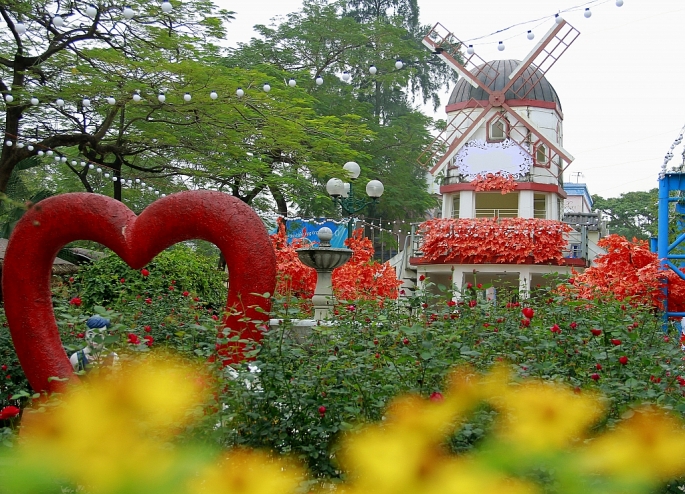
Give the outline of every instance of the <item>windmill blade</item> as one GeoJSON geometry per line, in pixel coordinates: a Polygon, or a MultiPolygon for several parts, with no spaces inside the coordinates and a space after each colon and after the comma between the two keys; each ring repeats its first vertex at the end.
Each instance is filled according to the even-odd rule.
{"type": "Polygon", "coordinates": [[[437,23],[422,40],[423,44],[437,55],[454,70],[467,80],[474,88],[481,88],[489,94],[493,92],[492,88],[499,74],[492,64],[488,63],[474,52],[472,55],[465,55],[461,52],[461,48],[466,45],[452,33],[439,23],[437,23]],[[464,66],[458,60],[464,56],[464,66]]]}
{"type": "Polygon", "coordinates": [[[504,94],[511,88],[518,98],[523,100],[532,92],[548,71],[566,50],[581,33],[563,19],[560,24],[555,24],[543,37],[510,75],[510,80],[503,90],[504,94]],[[533,70],[527,70],[530,66],[533,70]]]}
{"type": "Polygon", "coordinates": [[[418,160],[420,164],[427,168],[431,165],[438,154],[442,154],[442,156],[435,165],[430,168],[430,171],[433,175],[438,170],[455,155],[463,143],[470,139],[478,128],[492,107],[490,104],[483,106],[475,100],[471,98],[468,110],[461,112],[452,119],[445,128],[433,141],[419,157],[418,160]]]}

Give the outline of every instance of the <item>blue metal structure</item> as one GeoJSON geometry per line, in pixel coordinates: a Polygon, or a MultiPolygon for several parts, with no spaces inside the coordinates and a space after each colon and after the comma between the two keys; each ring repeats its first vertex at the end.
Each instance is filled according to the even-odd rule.
{"type": "MultiPolygon", "coordinates": [[[[676,264],[682,264],[682,260],[685,260],[685,254],[672,253],[685,239],[685,235],[683,231],[681,221],[677,221],[678,225],[678,236],[673,243],[669,243],[669,206],[671,202],[676,202],[676,213],[685,214],[685,198],[677,197],[670,197],[670,191],[685,191],[685,173],[677,172],[669,172],[660,174],[659,185],[657,254],[662,264],[662,269],[672,269],[681,279],[685,280],[685,275],[676,264]]],[[[668,310],[667,297],[664,301],[664,329],[666,329],[669,317],[685,317],[685,312],[672,312],[668,310]]],[[[664,288],[664,296],[668,295],[668,283],[664,288]]]]}

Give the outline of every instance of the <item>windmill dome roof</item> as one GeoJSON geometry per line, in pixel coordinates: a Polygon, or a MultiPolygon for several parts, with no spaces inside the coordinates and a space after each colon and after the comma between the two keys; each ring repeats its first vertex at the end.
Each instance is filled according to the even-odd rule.
{"type": "MultiPolygon", "coordinates": [[[[514,103],[514,106],[535,106],[531,101],[545,102],[554,105],[559,112],[561,112],[561,105],[557,93],[549,82],[535,66],[531,65],[526,69],[522,75],[505,94],[505,98],[508,104],[512,104],[509,100],[527,101],[524,105],[514,103]],[[521,98],[529,89],[534,86],[525,98],[521,98]],[[527,81],[522,89],[523,81],[527,81]],[[539,80],[538,85],[533,84],[539,80]]],[[[521,62],[517,60],[494,60],[471,70],[474,75],[485,66],[490,67],[477,75],[483,86],[487,81],[493,91],[501,91],[510,80],[509,76],[521,62]]],[[[474,88],[463,76],[457,83],[450,96],[447,107],[447,112],[456,110],[471,99],[479,101],[485,101],[489,100],[489,94],[480,87],[474,88]]]]}

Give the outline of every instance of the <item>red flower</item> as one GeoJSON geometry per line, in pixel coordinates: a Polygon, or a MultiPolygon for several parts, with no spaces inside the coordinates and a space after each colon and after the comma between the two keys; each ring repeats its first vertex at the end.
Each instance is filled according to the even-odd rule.
{"type": "Polygon", "coordinates": [[[611,343],[615,346],[619,346],[621,344],[621,340],[617,339],[610,339],[611,343]]]}
{"type": "Polygon", "coordinates": [[[185,297],[188,297],[189,296],[189,292],[187,291],[185,291],[181,294],[185,297]]]}
{"type": "Polygon", "coordinates": [[[176,288],[174,286],[170,286],[167,288],[171,291],[172,291],[176,288]]]}
{"type": "Polygon", "coordinates": [[[447,301],[447,306],[449,307],[453,307],[457,305],[456,301],[452,300],[448,300],[450,301],[447,301]]]}
{"type": "Polygon", "coordinates": [[[327,410],[327,408],[323,405],[318,408],[318,411],[321,417],[325,417],[324,416],[327,410]]]}
{"type": "Polygon", "coordinates": [[[602,332],[600,329],[594,328],[590,330],[594,336],[600,336],[602,332]]]}
{"type": "Polygon", "coordinates": [[[152,299],[150,298],[146,298],[145,301],[146,304],[150,304],[152,303],[152,299]]]}
{"type": "Polygon", "coordinates": [[[597,370],[602,370],[602,365],[599,363],[597,363],[596,366],[595,366],[597,370]]]}
{"type": "Polygon", "coordinates": [[[376,338],[375,337],[373,341],[374,345],[378,345],[379,344],[379,340],[376,338]]]}
{"type": "Polygon", "coordinates": [[[531,319],[533,318],[535,313],[533,309],[529,307],[526,307],[522,309],[522,313],[526,318],[531,319]]]}
{"type": "Polygon", "coordinates": [[[467,289],[471,289],[473,287],[472,283],[468,282],[466,287],[467,289]]]}
{"type": "Polygon", "coordinates": [[[145,344],[149,347],[151,347],[154,341],[154,338],[150,335],[146,335],[144,336],[145,344]]]}
{"type": "Polygon", "coordinates": [[[572,329],[576,329],[577,328],[577,324],[576,322],[572,322],[570,325],[571,330],[572,329]]]}
{"type": "Polygon", "coordinates": [[[560,334],[561,332],[561,331],[560,327],[556,324],[554,324],[550,329],[550,330],[552,333],[556,333],[560,334]]]}
{"type": "Polygon", "coordinates": [[[196,302],[199,302],[200,300],[200,298],[199,297],[195,297],[192,299],[196,302]]]}
{"type": "Polygon", "coordinates": [[[470,308],[471,307],[475,307],[477,305],[477,301],[475,300],[470,300],[468,304],[470,308]]]}
{"type": "Polygon", "coordinates": [[[659,383],[661,382],[661,378],[660,377],[656,377],[653,375],[650,376],[650,381],[655,383],[659,383]]]}
{"type": "Polygon", "coordinates": [[[79,297],[75,297],[71,299],[69,303],[70,305],[81,306],[82,302],[82,301],[79,297]]]}
{"type": "Polygon", "coordinates": [[[435,402],[440,402],[444,401],[444,396],[439,392],[433,392],[430,396],[430,401],[435,402]]]}
{"type": "Polygon", "coordinates": [[[20,413],[20,409],[19,408],[15,406],[10,405],[5,407],[0,410],[0,420],[5,420],[16,417],[20,413]]]}
{"type": "Polygon", "coordinates": [[[69,280],[70,283],[73,283],[74,282],[74,278],[72,277],[70,277],[69,280]]]}
{"type": "Polygon", "coordinates": [[[628,362],[628,357],[624,355],[619,358],[619,362],[623,365],[626,365],[628,362]]]}
{"type": "Polygon", "coordinates": [[[138,344],[140,343],[140,339],[139,338],[136,334],[132,333],[129,333],[128,336],[128,343],[137,345],[138,344]]]}
{"type": "Polygon", "coordinates": [[[489,328],[490,324],[486,322],[484,324],[483,322],[483,327],[487,328],[488,326],[489,328]]]}
{"type": "Polygon", "coordinates": [[[419,276],[419,281],[422,282],[426,279],[425,274],[424,276],[423,274],[419,276]]]}
{"type": "Polygon", "coordinates": [[[378,359],[380,358],[380,354],[379,353],[375,353],[375,358],[378,359]]]}
{"type": "Polygon", "coordinates": [[[213,315],[211,316],[214,321],[216,321],[220,318],[216,315],[213,315]]]}
{"type": "Polygon", "coordinates": [[[121,284],[125,283],[125,279],[123,278],[121,278],[120,281],[120,283],[123,283],[121,284]]]}
{"type": "Polygon", "coordinates": [[[151,330],[151,326],[147,325],[145,326],[144,327],[144,331],[150,333],[152,329],[151,330]]]}
{"type": "Polygon", "coordinates": [[[483,285],[480,283],[478,283],[477,286],[478,289],[482,289],[483,285]]]}
{"type": "Polygon", "coordinates": [[[76,338],[81,338],[81,339],[85,337],[85,334],[82,332],[78,333],[76,336],[78,337],[76,338]]]}
{"type": "Polygon", "coordinates": [[[8,368],[9,367],[5,364],[3,364],[0,368],[3,370],[1,371],[6,371],[8,368]]]}
{"type": "Polygon", "coordinates": [[[600,375],[596,373],[592,373],[590,377],[595,381],[598,381],[600,379],[600,375]]]}
{"type": "Polygon", "coordinates": [[[411,342],[406,338],[403,339],[403,344],[406,345],[407,345],[411,342]]]}
{"type": "Polygon", "coordinates": [[[526,326],[524,327],[529,327],[530,325],[530,319],[525,318],[521,320],[521,325],[526,326]]]}
{"type": "Polygon", "coordinates": [[[145,277],[149,276],[150,272],[146,269],[145,268],[141,269],[141,274],[144,278],[145,277]]]}

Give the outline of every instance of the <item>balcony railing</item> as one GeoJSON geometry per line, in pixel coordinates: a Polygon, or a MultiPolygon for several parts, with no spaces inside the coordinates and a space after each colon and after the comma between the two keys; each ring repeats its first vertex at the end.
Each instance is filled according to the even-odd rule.
{"type": "Polygon", "coordinates": [[[475,218],[514,218],[518,217],[518,209],[494,208],[475,208],[475,218]]]}

